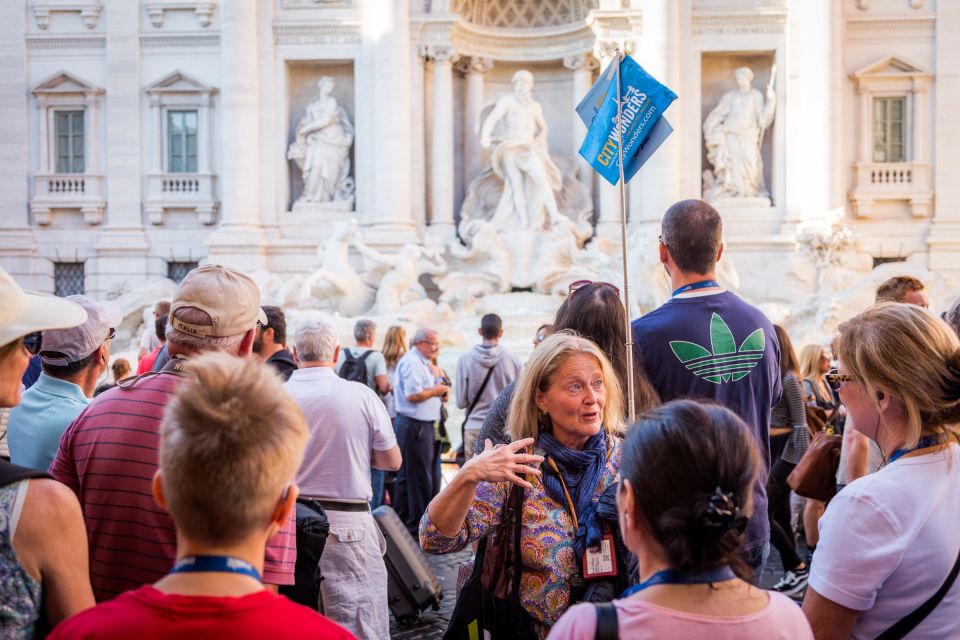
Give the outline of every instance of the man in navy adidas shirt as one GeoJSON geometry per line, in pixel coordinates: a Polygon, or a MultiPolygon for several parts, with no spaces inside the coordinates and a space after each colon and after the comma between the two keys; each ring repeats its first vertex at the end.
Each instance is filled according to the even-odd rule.
{"type": "Polygon", "coordinates": [[[671,206],[663,217],[659,249],[661,261],[670,277],[674,291],[671,299],[655,310],[632,322],[635,347],[646,363],[651,382],[664,402],[683,397],[700,398],[724,405],[739,415],[753,432],[764,464],[754,490],[753,513],[748,524],[742,554],[759,578],[769,550],[769,528],[765,487],[769,461],[769,435],[770,411],[782,395],[779,368],[780,350],[772,324],[761,311],[720,286],[716,279],[716,265],[723,252],[721,217],[712,206],[700,200],[684,200],[671,206]]]}

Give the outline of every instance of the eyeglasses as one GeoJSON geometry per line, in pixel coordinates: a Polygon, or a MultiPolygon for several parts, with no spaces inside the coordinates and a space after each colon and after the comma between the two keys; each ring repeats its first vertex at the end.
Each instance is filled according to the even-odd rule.
{"type": "Polygon", "coordinates": [[[838,373],[834,368],[825,376],[827,382],[835,391],[843,382],[851,382],[855,380],[851,375],[838,373]]]}
{"type": "Polygon", "coordinates": [[[115,328],[110,328],[110,332],[106,340],[110,340],[114,339],[116,335],[116,331],[115,328]]]}
{"type": "Polygon", "coordinates": [[[37,355],[40,350],[42,342],[42,332],[34,332],[23,337],[23,347],[33,356],[37,355]]]}
{"type": "Polygon", "coordinates": [[[619,297],[620,292],[619,288],[612,283],[587,280],[578,280],[571,283],[568,288],[568,297],[578,290],[587,286],[594,284],[598,286],[612,288],[619,297]]]}
{"type": "Polygon", "coordinates": [[[667,247],[667,243],[663,240],[663,237],[661,233],[658,237],[658,242],[663,245],[667,247]]]}

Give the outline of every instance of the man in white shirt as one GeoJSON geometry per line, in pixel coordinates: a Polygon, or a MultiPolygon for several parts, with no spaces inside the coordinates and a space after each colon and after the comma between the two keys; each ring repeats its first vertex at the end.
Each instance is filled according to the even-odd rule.
{"type": "Polygon", "coordinates": [[[434,424],[439,421],[443,398],[449,391],[449,387],[441,382],[432,360],[439,354],[439,336],[433,329],[419,329],[414,336],[412,348],[398,362],[395,378],[394,395],[397,416],[395,424],[404,462],[395,480],[393,493],[395,509],[414,538],[418,538],[419,522],[429,502],[434,495],[434,424]]]}
{"type": "Polygon", "coordinates": [[[401,457],[389,416],[380,398],[364,384],[340,379],[333,371],[340,348],[336,330],[326,323],[312,323],[301,327],[296,334],[294,354],[300,365],[284,386],[303,411],[311,432],[303,462],[296,479],[302,495],[318,499],[326,511],[330,524],[330,533],[319,565],[324,579],[320,586],[320,612],[361,638],[389,638],[387,575],[383,557],[386,548],[384,539],[370,512],[371,486],[371,467],[386,470],[399,470],[401,457]]]}
{"type": "Polygon", "coordinates": [[[167,299],[156,302],[153,313],[153,320],[144,324],[148,325],[141,335],[139,343],[138,356],[138,362],[148,354],[153,352],[161,343],[153,322],[162,317],[169,315],[171,304],[167,299]]]}

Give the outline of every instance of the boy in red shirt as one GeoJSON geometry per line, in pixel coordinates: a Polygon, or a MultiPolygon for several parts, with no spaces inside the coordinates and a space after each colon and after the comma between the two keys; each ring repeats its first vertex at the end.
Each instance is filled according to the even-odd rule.
{"type": "Polygon", "coordinates": [[[173,637],[234,640],[245,638],[298,639],[303,638],[348,639],[354,636],[316,612],[265,589],[261,581],[266,541],[285,523],[299,492],[293,479],[300,464],[308,434],[304,418],[275,375],[253,359],[240,359],[221,352],[192,358],[185,367],[187,378],[167,407],[161,428],[160,463],[152,488],[158,504],[169,512],[177,528],[177,561],[170,573],[154,584],[130,591],[70,618],[55,628],[49,638],[148,639],[173,637]]]}

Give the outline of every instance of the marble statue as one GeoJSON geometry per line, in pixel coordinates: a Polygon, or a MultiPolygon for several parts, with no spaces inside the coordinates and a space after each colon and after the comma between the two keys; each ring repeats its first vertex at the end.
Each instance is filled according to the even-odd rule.
{"type": "Polygon", "coordinates": [[[525,70],[519,70],[513,76],[514,92],[496,99],[483,121],[479,131],[481,147],[492,148],[491,162],[493,171],[503,182],[503,190],[492,218],[494,225],[501,229],[541,229],[547,221],[554,222],[560,219],[555,193],[561,188],[562,178],[560,171],[550,158],[547,143],[547,127],[540,104],[532,98],[533,75],[525,70]]]}
{"type": "Polygon", "coordinates": [[[510,251],[502,241],[494,225],[487,220],[464,220],[459,227],[459,233],[466,245],[454,241],[447,247],[449,272],[437,281],[441,290],[440,301],[456,306],[471,306],[477,298],[497,293],[505,293],[510,291],[512,266],[510,251]]]}
{"type": "Polygon", "coordinates": [[[319,95],[307,106],[305,114],[298,125],[295,139],[288,151],[288,158],[296,161],[302,172],[304,187],[298,203],[311,203],[348,202],[352,207],[354,184],[349,175],[350,169],[349,153],[354,137],[354,129],[345,110],[331,94],[334,86],[333,78],[324,76],[318,81],[319,95]]]}
{"type": "Polygon", "coordinates": [[[378,253],[378,261],[392,268],[379,280],[375,302],[369,313],[374,316],[395,314],[408,304],[424,299],[428,296],[419,281],[421,274],[440,275],[445,272],[446,266],[438,252],[415,244],[409,243],[404,245],[397,254],[390,256],[378,253]]]}
{"type": "Polygon", "coordinates": [[[768,197],[769,193],[764,183],[761,149],[764,133],[773,121],[776,101],[773,85],[775,66],[771,74],[771,80],[766,89],[766,102],[759,91],[752,87],[753,71],[747,67],[739,67],[735,72],[738,88],[725,93],[704,121],[703,130],[708,160],[714,169],[704,172],[704,196],[706,200],[714,202],[724,198],[759,198],[768,197]]]}
{"type": "Polygon", "coordinates": [[[350,316],[362,314],[370,308],[374,301],[376,292],[354,268],[349,261],[349,248],[357,242],[359,235],[355,218],[335,223],[330,233],[318,250],[319,267],[305,279],[301,287],[301,300],[318,299],[321,304],[336,312],[350,316]]]}

